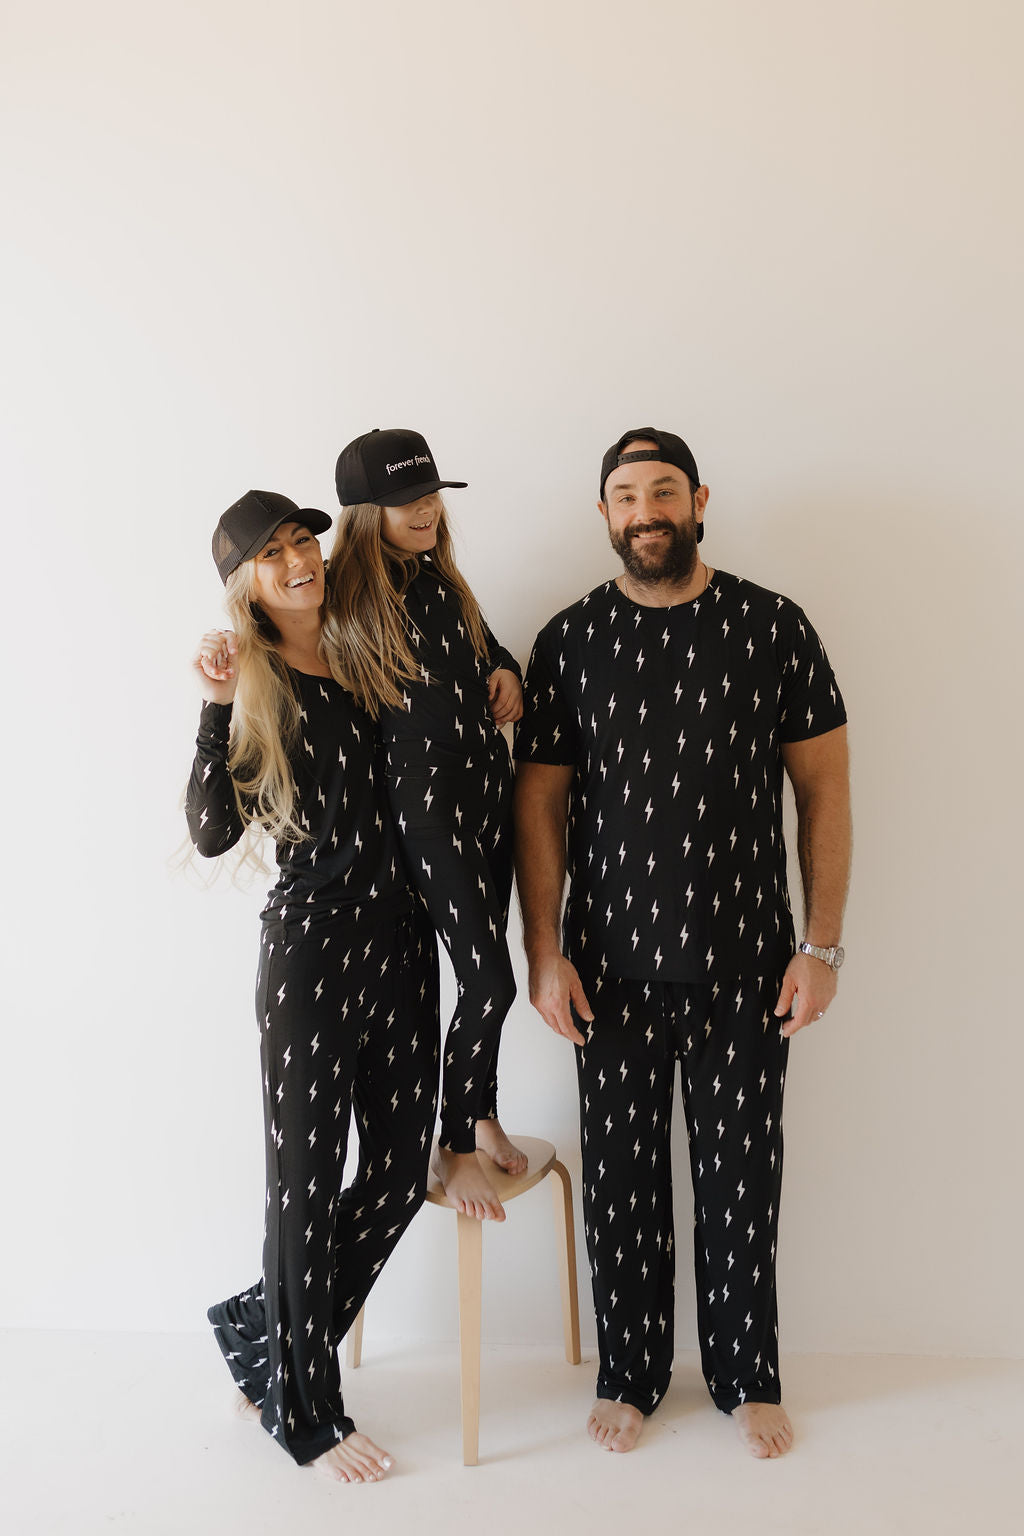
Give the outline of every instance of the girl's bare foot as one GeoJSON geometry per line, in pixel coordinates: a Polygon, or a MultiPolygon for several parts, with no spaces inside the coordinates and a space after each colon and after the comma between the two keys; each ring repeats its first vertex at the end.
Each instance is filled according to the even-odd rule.
{"type": "Polygon", "coordinates": [[[732,1416],[741,1440],[753,1456],[759,1459],[776,1458],[785,1454],[791,1449],[793,1442],[793,1432],[791,1423],[781,1405],[755,1402],[742,1404],[732,1411],[732,1416]]]}
{"type": "Polygon", "coordinates": [[[587,1422],[588,1435],[603,1449],[614,1452],[628,1452],[635,1446],[643,1424],[643,1414],[631,1404],[600,1398],[595,1402],[587,1422]]]}
{"type": "Polygon", "coordinates": [[[248,1398],[240,1388],[236,1393],[233,1405],[236,1413],[240,1419],[251,1419],[257,1422],[261,1421],[261,1409],[248,1398]]]}
{"type": "Polygon", "coordinates": [[[349,1483],[374,1482],[380,1480],[393,1465],[392,1457],[363,1434],[354,1432],[310,1463],[316,1472],[334,1481],[349,1483]]]}
{"type": "Polygon", "coordinates": [[[505,1220],[504,1208],[482,1170],[476,1153],[457,1154],[438,1145],[434,1149],[431,1159],[431,1170],[443,1187],[449,1203],[462,1214],[479,1219],[505,1220]]]}
{"type": "Polygon", "coordinates": [[[526,1172],[528,1165],[527,1156],[510,1141],[497,1118],[476,1121],[476,1145],[478,1150],[482,1152],[506,1173],[512,1176],[518,1176],[526,1172]]]}

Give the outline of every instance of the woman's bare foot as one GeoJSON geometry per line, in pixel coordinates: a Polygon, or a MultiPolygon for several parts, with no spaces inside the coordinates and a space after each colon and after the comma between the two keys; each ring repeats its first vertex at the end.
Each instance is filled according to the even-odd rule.
{"type": "Polygon", "coordinates": [[[639,1409],[630,1404],[599,1398],[595,1402],[587,1422],[587,1432],[594,1441],[605,1450],[616,1452],[628,1452],[635,1446],[643,1424],[643,1416],[639,1409]]]}
{"type": "Polygon", "coordinates": [[[373,1482],[381,1479],[393,1465],[392,1457],[362,1433],[354,1432],[310,1463],[314,1470],[321,1475],[335,1481],[350,1483],[373,1482]]]}
{"type": "Polygon", "coordinates": [[[487,1156],[506,1173],[512,1176],[518,1176],[526,1172],[528,1165],[528,1157],[509,1140],[497,1117],[476,1121],[476,1148],[487,1156]]]}
{"type": "Polygon", "coordinates": [[[482,1170],[476,1153],[457,1154],[438,1145],[434,1149],[431,1159],[431,1170],[439,1180],[451,1205],[462,1214],[479,1219],[505,1220],[505,1213],[502,1205],[482,1170]]]}
{"type": "Polygon", "coordinates": [[[237,1415],[241,1419],[251,1419],[257,1422],[261,1421],[261,1409],[249,1399],[240,1388],[235,1395],[233,1406],[237,1415]]]}
{"type": "Polygon", "coordinates": [[[731,1414],[741,1440],[753,1456],[760,1459],[781,1457],[791,1449],[793,1442],[793,1430],[790,1420],[781,1405],[756,1402],[739,1405],[731,1414]]]}

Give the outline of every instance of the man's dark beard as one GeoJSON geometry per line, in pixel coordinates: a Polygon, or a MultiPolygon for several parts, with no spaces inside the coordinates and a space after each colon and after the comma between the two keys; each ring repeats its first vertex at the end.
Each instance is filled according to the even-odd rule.
{"type": "Polygon", "coordinates": [[[692,576],[697,564],[697,520],[691,511],[690,523],[679,527],[662,519],[635,526],[624,532],[608,531],[612,546],[621,559],[627,575],[639,584],[656,585],[663,583],[682,584],[692,576]],[[668,534],[668,539],[659,544],[657,551],[650,550],[646,553],[635,544],[632,534],[664,529],[668,534]]]}

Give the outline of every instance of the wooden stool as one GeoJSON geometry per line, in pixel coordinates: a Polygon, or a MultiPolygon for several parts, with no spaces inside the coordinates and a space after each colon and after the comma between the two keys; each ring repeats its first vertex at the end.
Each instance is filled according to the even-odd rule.
{"type": "MultiPolygon", "coordinates": [[[[572,1189],[568,1171],[556,1158],[555,1147],[546,1141],[530,1137],[510,1136],[510,1140],[528,1156],[527,1172],[515,1177],[506,1174],[481,1153],[477,1154],[488,1179],[503,1205],[528,1190],[550,1174],[557,1175],[551,1186],[557,1236],[563,1319],[565,1359],[569,1364],[581,1363],[572,1189]]],[[[482,1262],[482,1230],[485,1223],[455,1212],[434,1175],[429,1175],[426,1201],[457,1216],[462,1427],[464,1466],[478,1464],[480,1381],[482,1262]]],[[[346,1336],[346,1365],[353,1369],[361,1364],[364,1306],[346,1336]]]]}

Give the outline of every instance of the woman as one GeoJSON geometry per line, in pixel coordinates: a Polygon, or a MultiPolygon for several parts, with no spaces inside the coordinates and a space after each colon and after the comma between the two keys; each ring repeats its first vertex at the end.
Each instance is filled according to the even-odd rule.
{"type": "Polygon", "coordinates": [[[507,1139],[496,1116],[496,1061],[501,1027],[516,993],[505,933],[512,880],[510,760],[500,728],[522,713],[521,669],[488,630],[476,599],[456,567],[441,489],[465,483],[443,481],[422,435],[404,428],[366,433],[345,447],[338,460],[335,485],[343,508],[329,565],[325,639],[336,672],[367,711],[380,721],[386,790],[412,879],[452,960],[460,997],[445,1039],[440,1137],[434,1167],[451,1203],[464,1215],[503,1220],[504,1210],[476,1155],[477,1147],[508,1173],[524,1172],[527,1159],[507,1139]]]}
{"type": "Polygon", "coordinates": [[[325,567],[316,537],[332,519],[275,493],[250,491],[221,517],[212,541],[233,630],[205,634],[193,661],[204,703],[186,806],[190,835],[201,854],[215,857],[260,830],[276,839],[279,876],[264,909],[256,997],[262,1064],[267,1178],[267,1214],[262,1279],[256,1287],[210,1309],[210,1321],[246,1406],[298,1462],[345,1482],[376,1481],[391,1464],[390,1456],[356,1428],[344,1408],[336,1350],[381,1268],[424,1197],[436,1101],[438,1034],[436,947],[430,926],[407,888],[393,828],[376,780],[373,723],[331,675],[320,646],[325,567]],[[355,1182],[341,1190],[350,1108],[355,1107],[360,1156],[355,1182]]]}

